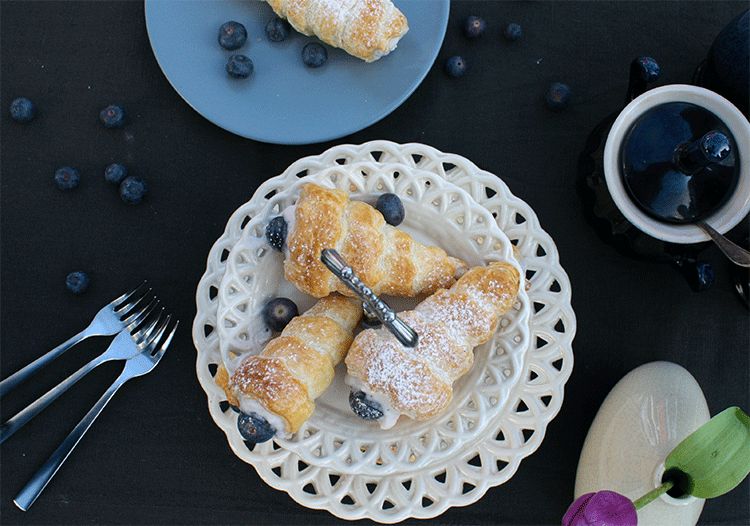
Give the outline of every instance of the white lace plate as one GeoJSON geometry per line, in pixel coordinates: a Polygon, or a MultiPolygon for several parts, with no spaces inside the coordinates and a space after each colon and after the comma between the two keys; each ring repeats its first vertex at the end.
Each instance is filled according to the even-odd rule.
{"type": "Polygon", "coordinates": [[[507,481],[515,472],[521,460],[539,447],[548,422],[557,414],[562,402],[564,385],[572,369],[572,343],[576,322],[570,303],[570,284],[559,264],[555,245],[539,226],[533,210],[512,195],[502,181],[463,158],[417,144],[400,145],[382,140],[365,144],[337,146],[320,155],[299,160],[279,176],[262,183],[251,200],[233,214],[224,233],[209,253],[207,270],[199,284],[193,335],[198,352],[197,375],[208,397],[211,415],[226,435],[235,454],[252,465],[270,486],[288,492],[296,502],[348,519],[368,518],[384,523],[437,516],[447,508],[475,503],[489,488],[507,481]],[[416,422],[403,418],[389,431],[352,416],[346,401],[348,390],[340,379],[319,399],[314,415],[290,440],[276,439],[254,446],[245,443],[236,428],[236,417],[212,377],[222,359],[221,340],[230,341],[235,352],[254,352],[249,337],[254,329],[246,324],[256,306],[240,299],[251,288],[256,302],[261,301],[259,290],[270,296],[285,292],[294,295],[296,291],[275,273],[282,257],[251,239],[262,237],[262,224],[295,199],[295,191],[302,178],[344,188],[365,200],[384,191],[405,192],[408,217],[416,218],[402,227],[421,241],[437,245],[475,265],[491,259],[509,259],[512,243],[522,253],[530,288],[504,320],[500,338],[476,350],[474,368],[456,384],[454,399],[446,412],[429,422],[416,422]],[[483,226],[494,220],[505,234],[483,226]]]}

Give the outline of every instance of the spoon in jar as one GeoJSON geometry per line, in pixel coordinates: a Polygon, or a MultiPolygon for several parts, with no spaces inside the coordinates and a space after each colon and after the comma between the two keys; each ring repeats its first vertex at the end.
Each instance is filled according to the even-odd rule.
{"type": "Polygon", "coordinates": [[[736,175],[732,169],[721,164],[731,154],[731,145],[727,136],[718,131],[711,131],[691,143],[682,144],[677,147],[671,161],[655,162],[641,169],[633,169],[624,171],[624,180],[630,195],[641,208],[658,219],[673,223],[696,223],[734,264],[744,267],[750,267],[750,253],[728,239],[702,220],[719,208],[726,200],[736,185],[736,175]]]}

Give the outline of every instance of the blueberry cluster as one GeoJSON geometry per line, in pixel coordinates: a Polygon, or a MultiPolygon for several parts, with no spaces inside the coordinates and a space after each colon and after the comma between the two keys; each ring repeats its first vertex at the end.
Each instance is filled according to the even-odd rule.
{"type": "MultiPolygon", "coordinates": [[[[147,194],[147,186],[144,180],[138,176],[128,175],[127,169],[122,164],[114,163],[106,167],[104,174],[105,181],[117,187],[120,198],[127,204],[139,204],[147,194]]],[[[29,123],[36,115],[36,106],[29,98],[21,97],[13,100],[9,107],[11,119],[20,123],[29,123]]],[[[81,173],[75,168],[71,166],[62,166],[55,171],[53,178],[55,184],[60,190],[69,191],[78,187],[82,178],[81,173]]],[[[105,128],[118,128],[123,126],[127,123],[126,114],[121,105],[111,104],[101,110],[98,116],[100,121],[105,128]]],[[[69,274],[66,279],[66,286],[72,293],[79,294],[85,292],[89,283],[89,277],[84,271],[76,271],[69,274]]]]}
{"type": "MultiPolygon", "coordinates": [[[[243,47],[247,41],[247,31],[244,25],[235,21],[228,21],[221,25],[218,32],[218,44],[224,49],[230,51],[235,51],[243,47]]],[[[248,78],[254,69],[253,61],[244,54],[237,53],[229,56],[225,65],[226,72],[231,78],[238,79],[248,78]]]]}
{"type": "MultiPolygon", "coordinates": [[[[560,82],[555,82],[549,86],[544,98],[547,108],[554,112],[559,112],[565,109],[570,105],[572,94],[569,86],[560,82]]],[[[470,15],[465,18],[461,26],[462,35],[469,41],[476,41],[487,35],[489,26],[485,19],[477,15],[470,15]]],[[[452,78],[458,78],[464,76],[468,71],[471,60],[467,61],[463,55],[455,54],[446,58],[444,65],[445,74],[452,78]]],[[[510,43],[520,40],[523,34],[521,25],[515,22],[511,22],[502,27],[500,32],[505,40],[510,43]]]]}
{"type": "MultiPolygon", "coordinates": [[[[476,15],[470,15],[464,21],[462,27],[463,35],[470,40],[479,40],[487,31],[488,25],[483,17],[476,15]]],[[[445,67],[445,71],[450,77],[457,78],[462,76],[467,73],[468,68],[467,61],[460,55],[453,55],[446,60],[445,67]]],[[[521,28],[519,24],[515,23],[509,23],[503,31],[504,38],[509,41],[517,41],[521,36],[521,28]]]]}
{"type": "MultiPolygon", "coordinates": [[[[248,35],[244,25],[235,21],[228,21],[219,28],[218,39],[219,45],[224,49],[230,51],[237,51],[246,44],[248,35]]],[[[254,65],[251,59],[243,54],[235,53],[228,57],[225,67],[229,76],[234,79],[243,79],[249,77],[254,72],[254,65]]],[[[301,55],[303,64],[310,68],[319,68],[328,61],[328,51],[320,42],[310,42],[303,47],[301,55]]],[[[276,16],[265,25],[265,33],[268,41],[276,43],[284,41],[290,36],[292,28],[287,20],[276,16]]]]}

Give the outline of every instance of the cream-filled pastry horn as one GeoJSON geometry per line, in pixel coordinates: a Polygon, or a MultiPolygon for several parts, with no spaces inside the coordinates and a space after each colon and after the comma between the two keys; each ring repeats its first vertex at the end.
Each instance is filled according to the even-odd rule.
{"type": "Polygon", "coordinates": [[[400,318],[418,333],[418,345],[414,348],[405,347],[388,331],[383,328],[363,330],[354,340],[345,359],[347,370],[346,383],[351,386],[350,404],[354,412],[365,419],[378,420],[383,429],[391,427],[402,414],[419,421],[432,418],[444,410],[452,398],[454,382],[469,371],[473,363],[475,347],[490,340],[497,329],[500,316],[514,305],[519,288],[520,276],[515,266],[505,262],[493,262],[484,267],[473,267],[449,289],[441,289],[417,305],[414,310],[400,313],[400,318]]]}
{"type": "Polygon", "coordinates": [[[367,62],[372,62],[394,50],[398,42],[408,31],[408,24],[406,18],[393,4],[390,0],[266,0],[279,17],[286,18],[294,29],[308,36],[314,35],[329,45],[342,49],[348,53],[367,62]]]}
{"type": "Polygon", "coordinates": [[[350,199],[347,192],[309,183],[302,186],[300,196],[296,203],[271,220],[266,229],[266,237],[273,248],[285,253],[284,270],[285,278],[303,292],[318,298],[337,292],[347,296],[354,296],[353,292],[332,273],[320,260],[323,249],[334,249],[345,259],[360,279],[377,295],[390,295],[400,297],[411,297],[421,294],[430,294],[441,288],[450,287],[462,272],[468,270],[468,265],[460,260],[449,256],[441,248],[423,245],[401,230],[386,223],[381,213],[367,203],[350,199]]]}
{"type": "Polygon", "coordinates": [[[263,442],[275,436],[285,437],[295,433],[314,411],[315,401],[330,385],[334,377],[334,369],[343,359],[352,341],[354,330],[362,316],[362,302],[335,294],[321,299],[307,311],[291,320],[278,337],[272,339],[258,355],[250,356],[243,361],[230,377],[225,368],[220,367],[216,377],[217,384],[223,388],[230,403],[240,410],[240,430],[244,438],[256,442],[263,442]]]}

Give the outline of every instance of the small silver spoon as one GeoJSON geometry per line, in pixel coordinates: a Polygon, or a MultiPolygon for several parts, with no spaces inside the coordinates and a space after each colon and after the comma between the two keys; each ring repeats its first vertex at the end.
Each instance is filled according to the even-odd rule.
{"type": "Polygon", "coordinates": [[[696,220],[695,223],[707,234],[708,234],[721,251],[735,264],[744,267],[750,267],[750,253],[734,243],[721,234],[703,220],[696,220]]]}

